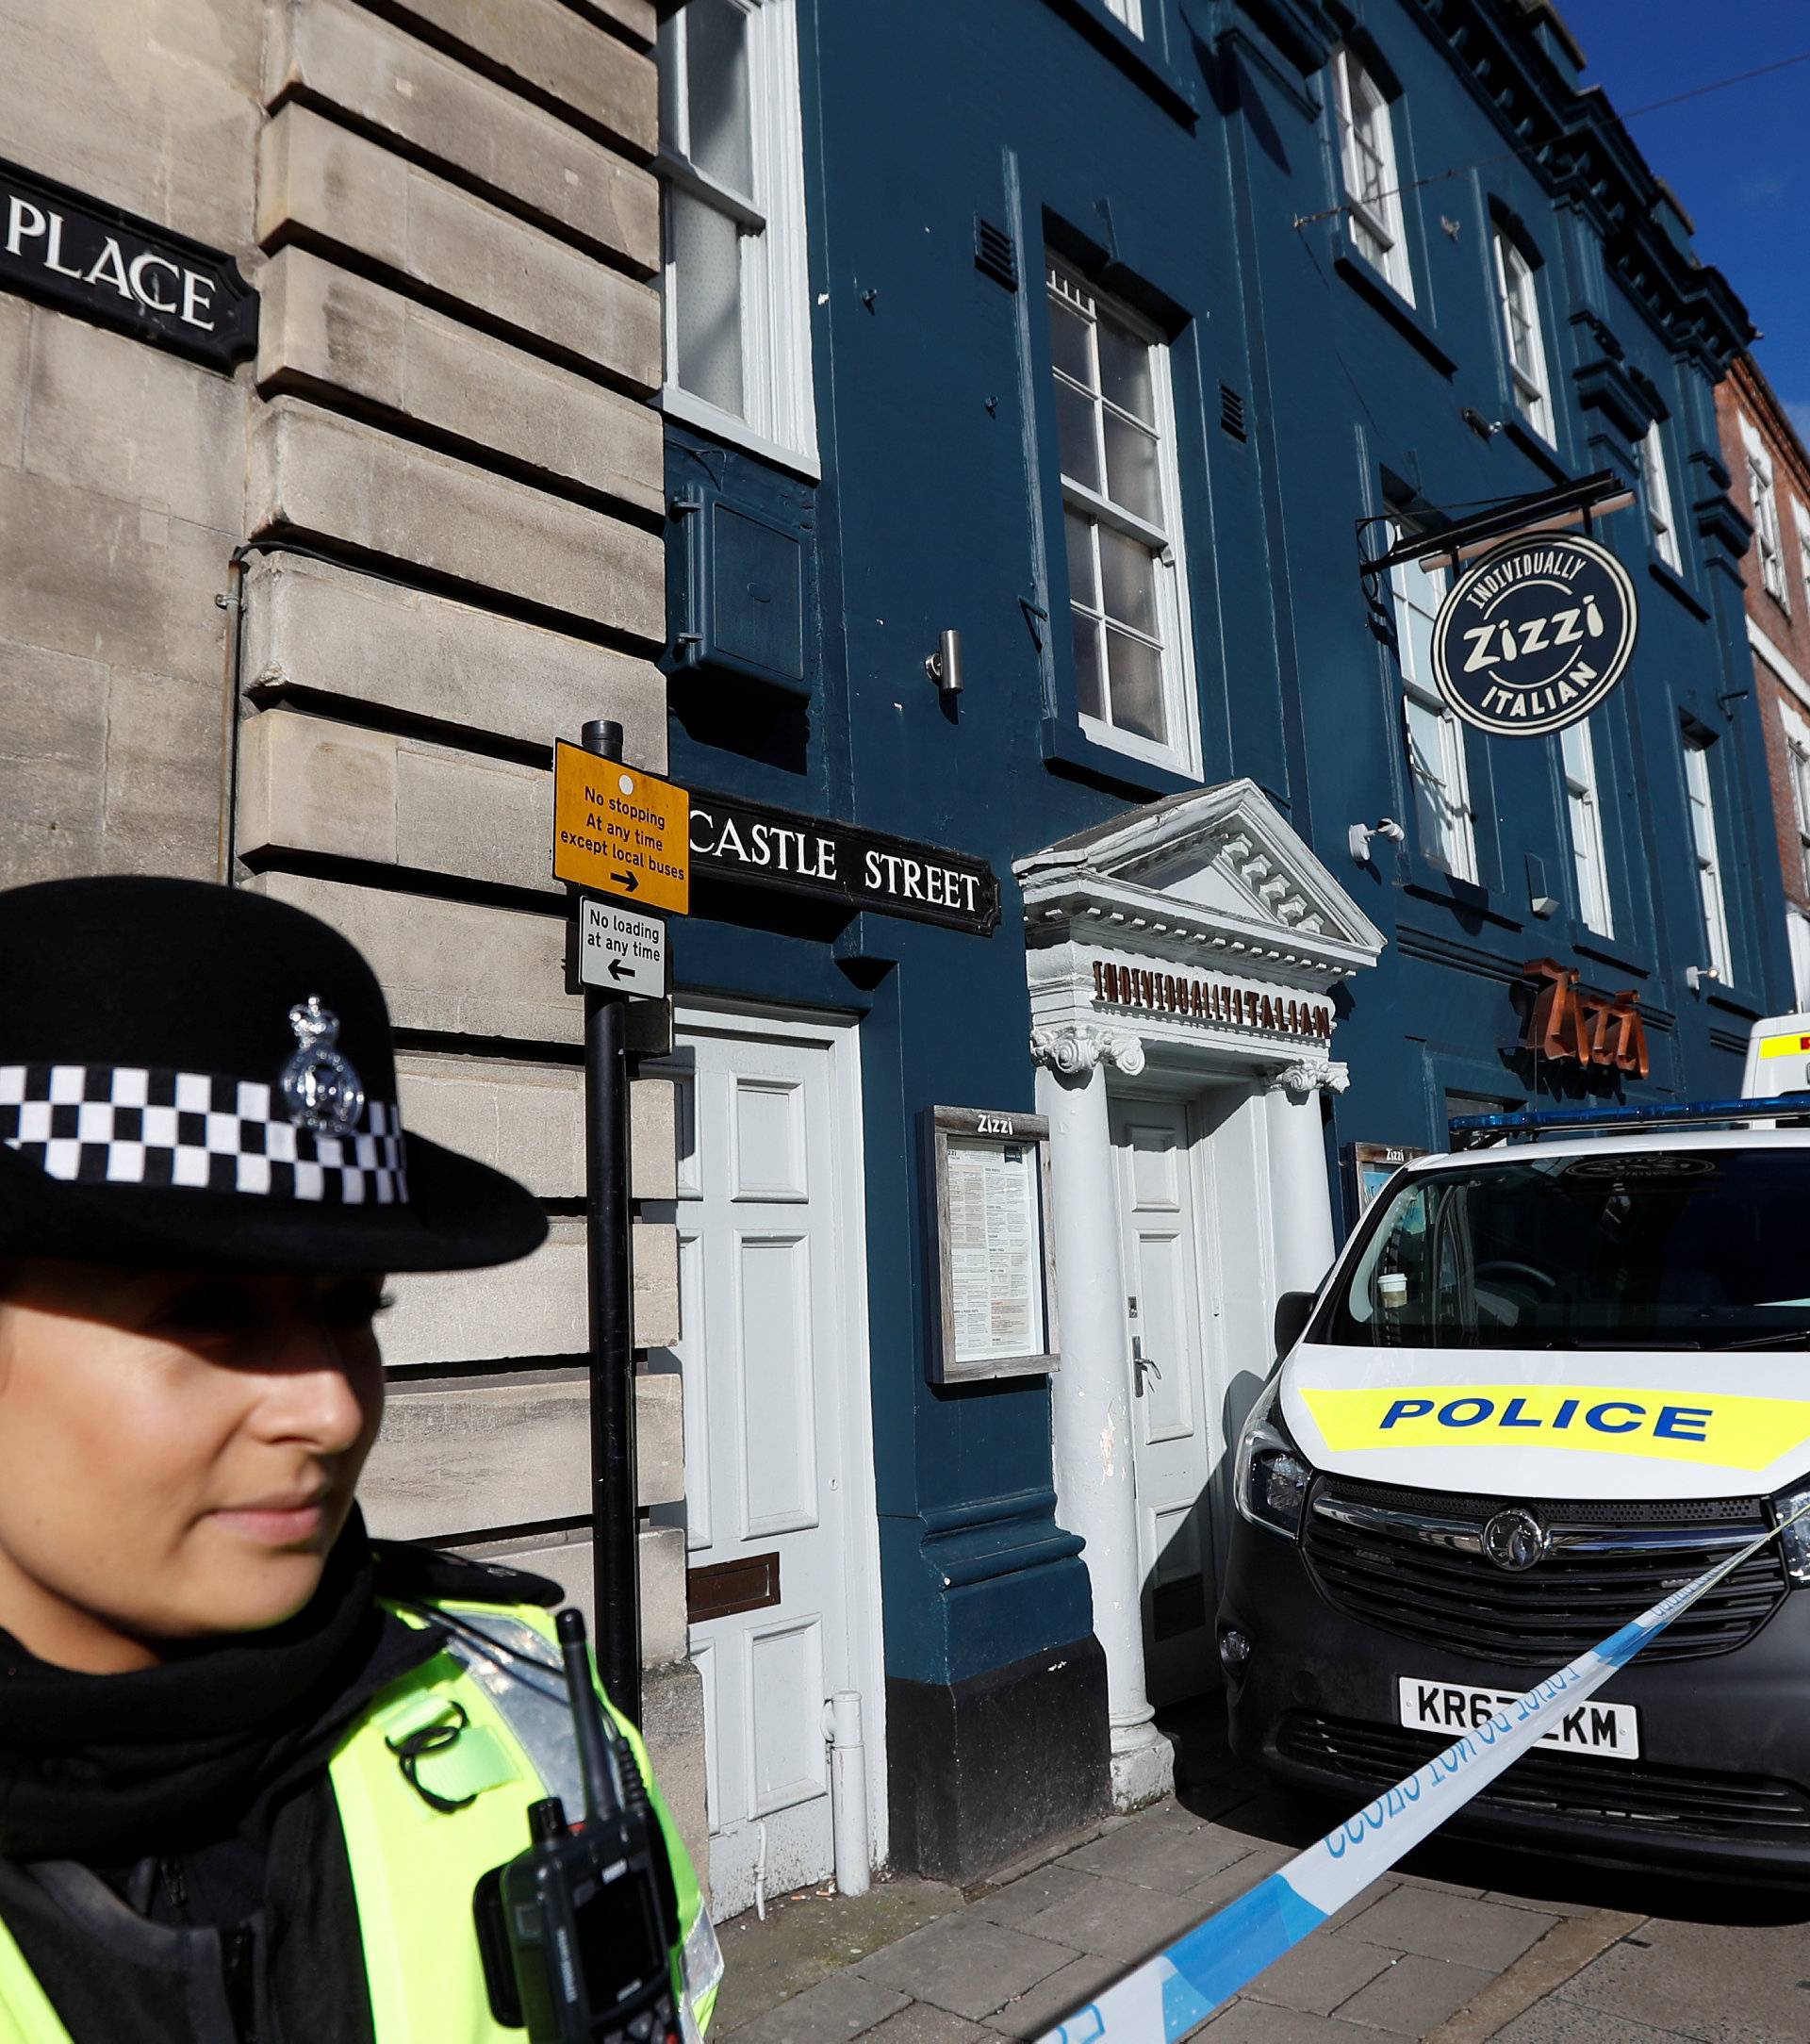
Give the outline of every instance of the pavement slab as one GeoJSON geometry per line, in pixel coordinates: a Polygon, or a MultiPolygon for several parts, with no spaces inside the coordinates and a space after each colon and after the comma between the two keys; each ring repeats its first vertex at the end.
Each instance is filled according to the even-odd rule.
{"type": "Polygon", "coordinates": [[[1192,1895],[1163,1894],[1119,1880],[1095,1875],[1088,1877],[1091,1887],[1028,1918],[1020,1927],[1035,1937],[1048,1939],[1075,1950],[1101,1953],[1127,1962],[1142,1957],[1172,1940],[1199,1919],[1203,1909],[1192,1895]]]}
{"type": "Polygon", "coordinates": [[[1341,2019],[1367,2024],[1393,2035],[1419,2040],[1469,2002],[1495,1977],[1485,1970],[1458,1963],[1412,1953],[1400,1957],[1336,2009],[1341,2019]]]}
{"type": "Polygon", "coordinates": [[[840,1972],[823,1980],[732,2032],[740,2044],[844,2044],[908,2005],[908,1997],[897,1990],[871,1983],[851,1972],[840,1972]]]}
{"type": "Polygon", "coordinates": [[[862,2044],[997,2044],[996,2034],[958,2016],[922,2003],[914,2003],[863,2034],[862,2044]]]}
{"type": "Polygon", "coordinates": [[[982,1891],[970,1903],[968,1914],[983,1920],[1008,1926],[1019,1926],[1031,1917],[1061,1902],[1076,1900],[1088,1891],[1094,1876],[1059,1864],[1045,1867],[1002,1886],[982,1891]]]}
{"type": "Polygon", "coordinates": [[[1661,2029],[1560,1999],[1550,1999],[1536,2005],[1497,2032],[1490,2044],[1674,2044],[1682,2033],[1661,2029]]]}
{"type": "Polygon", "coordinates": [[[1123,1970],[1119,1960],[1095,1954],[1084,1954],[994,2012],[986,2019],[987,2027],[996,2034],[1019,2039],[1032,2039],[1042,2036],[1053,2023],[1070,2012],[1123,1970]]]}
{"type": "Polygon", "coordinates": [[[718,1927],[726,1966],[724,1985],[712,2028],[713,2036],[724,2036],[867,1954],[961,1907],[961,1893],[951,1886],[900,1878],[879,1882],[862,1899],[842,1898],[831,1888],[807,1890],[769,1902],[764,1921],[752,1910],[718,1927]]]}
{"type": "Polygon", "coordinates": [[[1440,1959],[1462,1953],[1465,1961],[1489,1971],[1501,1971],[1536,1942],[1557,1919],[1526,1908],[1513,1907],[1406,1880],[1351,1920],[1344,1934],[1401,1952],[1440,1959]]]}
{"type": "Polygon", "coordinates": [[[1144,1821],[1103,1837],[1066,1855],[1061,1865],[1173,1894],[1192,1887],[1248,1854],[1252,1841],[1242,1834],[1198,1819],[1172,1805],[1144,1821]]]}
{"type": "Polygon", "coordinates": [[[1081,1948],[982,1920],[964,1911],[922,1929],[861,1962],[860,1972],[866,1979],[899,1990],[960,2016],[979,2020],[1070,1962],[1081,1948]]]}
{"type": "Polygon", "coordinates": [[[1607,1949],[1560,1989],[1562,2000],[1601,2012],[1609,2012],[1707,2044],[1801,2044],[1810,2032],[1810,1942],[1802,1924],[1738,1925],[1654,1920],[1607,1949]]]}
{"type": "Polygon", "coordinates": [[[1379,2032],[1333,2018],[1321,2017],[1255,2002],[1237,2001],[1195,2035],[1202,2044],[1379,2044],[1379,2032]]]}
{"type": "Polygon", "coordinates": [[[1314,1933],[1261,1973],[1242,1992],[1249,1998],[1312,2014],[1328,2015],[1394,1964],[1395,1955],[1374,1945],[1322,1931],[1314,1933]]]}

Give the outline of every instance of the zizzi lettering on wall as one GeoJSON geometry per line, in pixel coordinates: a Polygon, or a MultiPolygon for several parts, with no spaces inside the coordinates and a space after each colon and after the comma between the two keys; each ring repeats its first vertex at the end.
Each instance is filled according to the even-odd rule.
{"type": "Polygon", "coordinates": [[[1578,971],[1549,958],[1528,962],[1522,972],[1538,990],[1528,1012],[1519,1047],[1549,1061],[1602,1070],[1614,1070],[1637,1079],[1648,1078],[1651,1063],[1637,990],[1627,989],[1607,997],[1580,992],[1578,971]]]}
{"type": "Polygon", "coordinates": [[[10,164],[0,162],[0,288],[9,288],[224,370],[254,352],[256,344],[257,298],[229,256],[10,164]]]}
{"type": "Polygon", "coordinates": [[[1095,960],[1093,964],[1094,1000],[1102,1005],[1144,1010],[1325,1042],[1330,1040],[1334,1019],[1329,1004],[1259,991],[1215,979],[1193,978],[1095,960]]]}

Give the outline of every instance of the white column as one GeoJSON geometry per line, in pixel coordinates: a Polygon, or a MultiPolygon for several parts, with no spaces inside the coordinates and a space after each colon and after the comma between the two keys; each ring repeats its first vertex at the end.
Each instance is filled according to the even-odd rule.
{"type": "Polygon", "coordinates": [[[1277,1291],[1316,1290],[1335,1254],[1329,1182],[1323,1133],[1321,1091],[1342,1092],[1350,1080],[1344,1065],[1300,1061],[1286,1067],[1272,1079],[1265,1103],[1270,1165],[1277,1291]]]}
{"type": "Polygon", "coordinates": [[[1053,1233],[1061,1360],[1051,1383],[1059,1523],[1082,1537],[1091,1581],[1094,1629],[1105,1654],[1115,1806],[1127,1810],[1169,1791],[1174,1780],[1174,1747],[1156,1727],[1145,1690],[1138,1530],[1133,1475],[1126,1294],[1105,1074],[1109,1063],[1131,1076],[1144,1067],[1143,1047],[1132,1034],[1080,1026],[1034,1032],[1038,1110],[1050,1122],[1053,1233]]]}

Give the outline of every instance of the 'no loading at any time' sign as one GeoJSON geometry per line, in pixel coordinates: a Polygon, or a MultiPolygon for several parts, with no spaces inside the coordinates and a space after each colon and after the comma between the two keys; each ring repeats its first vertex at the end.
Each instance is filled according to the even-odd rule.
{"type": "Polygon", "coordinates": [[[553,877],[595,892],[634,899],[639,905],[685,914],[689,906],[688,792],[669,783],[562,741],[554,744],[553,877]]]}

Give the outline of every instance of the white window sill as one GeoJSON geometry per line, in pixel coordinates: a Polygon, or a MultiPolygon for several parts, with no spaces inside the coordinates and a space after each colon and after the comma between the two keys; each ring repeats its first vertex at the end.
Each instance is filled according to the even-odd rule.
{"type": "Polygon", "coordinates": [[[1173,747],[1140,737],[1083,713],[1078,714],[1078,722],[1084,737],[1104,749],[1113,750],[1193,781],[1200,780],[1200,767],[1173,747]]]}
{"type": "Polygon", "coordinates": [[[821,481],[821,468],[814,446],[802,451],[769,439],[750,428],[746,421],[676,387],[668,386],[662,391],[657,402],[664,416],[728,443],[814,483],[821,481]]]}

